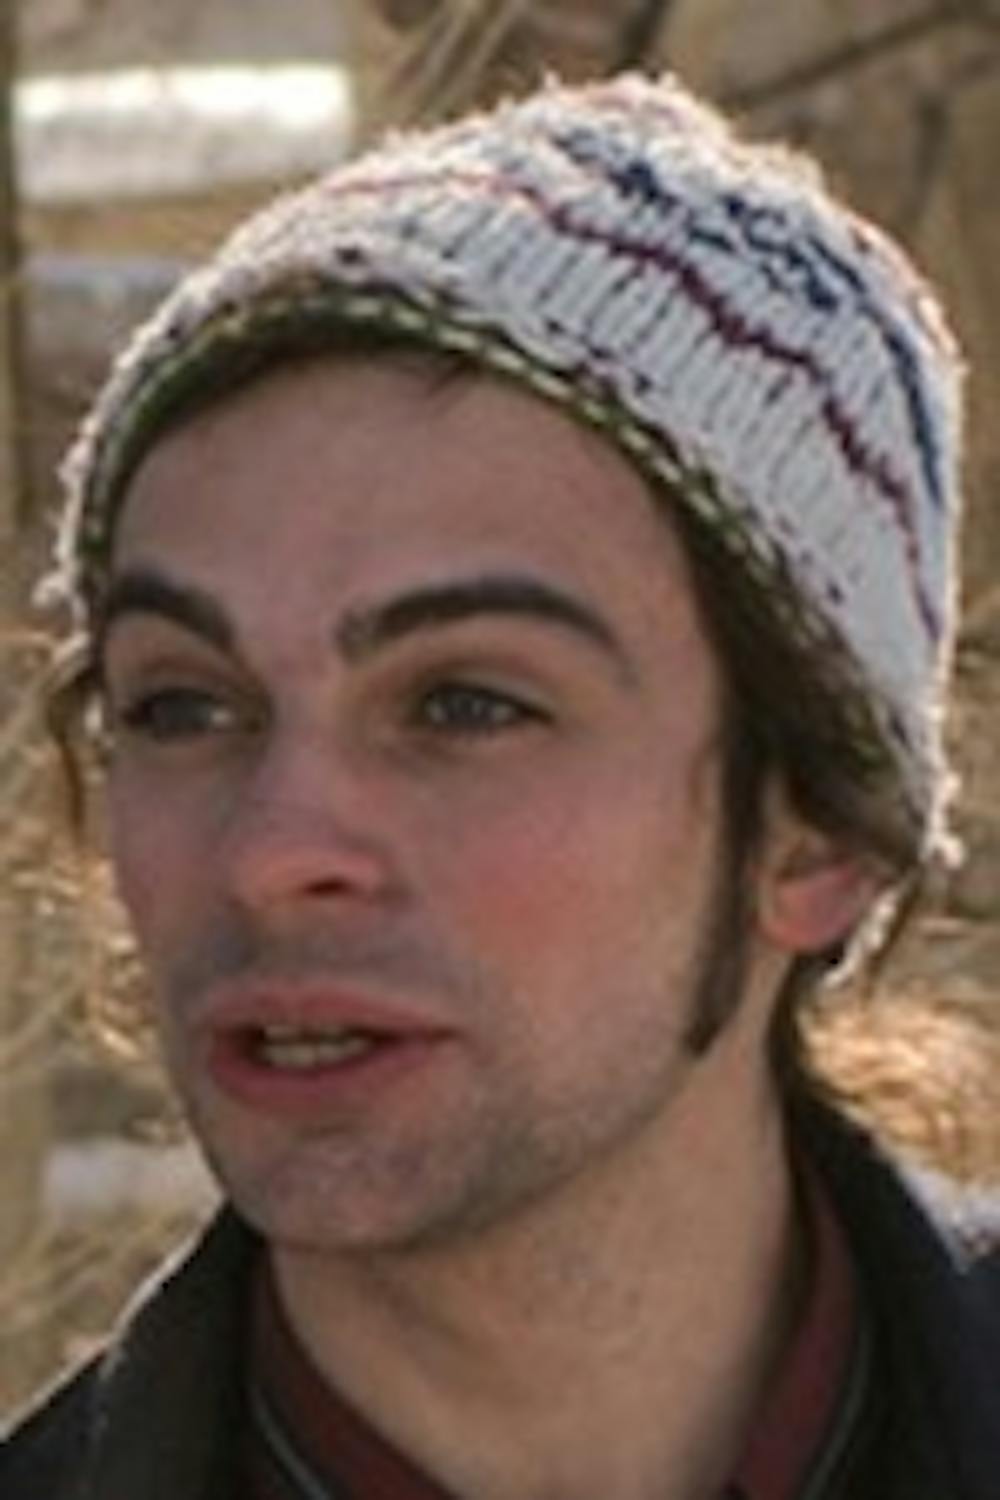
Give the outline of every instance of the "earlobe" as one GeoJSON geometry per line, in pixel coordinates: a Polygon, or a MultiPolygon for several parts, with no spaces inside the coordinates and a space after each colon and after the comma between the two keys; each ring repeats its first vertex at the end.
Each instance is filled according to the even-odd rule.
{"type": "Polygon", "coordinates": [[[763,937],[785,952],[803,954],[821,952],[847,939],[875,901],[881,884],[869,860],[839,848],[821,835],[803,831],[791,846],[776,855],[761,872],[758,894],[758,926],[763,937]]]}

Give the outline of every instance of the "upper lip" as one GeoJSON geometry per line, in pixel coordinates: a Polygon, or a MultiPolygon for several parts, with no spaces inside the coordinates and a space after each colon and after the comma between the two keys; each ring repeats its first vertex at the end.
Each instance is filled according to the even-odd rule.
{"type": "Polygon", "coordinates": [[[201,1030],[213,1035],[278,1026],[291,1027],[307,1032],[330,1031],[360,1031],[391,1038],[444,1036],[455,1029],[406,1003],[365,993],[327,980],[285,980],[270,978],[218,986],[208,995],[201,1014],[201,1030]]]}

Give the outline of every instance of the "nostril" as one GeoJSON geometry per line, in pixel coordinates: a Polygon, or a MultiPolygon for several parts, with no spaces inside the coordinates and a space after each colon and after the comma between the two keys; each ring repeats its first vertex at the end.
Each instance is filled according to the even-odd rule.
{"type": "Polygon", "coordinates": [[[224,833],[220,855],[231,895],[240,903],[254,909],[292,901],[343,900],[347,898],[369,898],[381,891],[389,880],[390,861],[386,852],[371,839],[349,831],[333,813],[304,806],[246,801],[224,833]]]}
{"type": "Polygon", "coordinates": [[[337,897],[352,888],[352,883],[339,879],[326,877],[310,882],[308,889],[311,894],[318,897],[337,897]]]}

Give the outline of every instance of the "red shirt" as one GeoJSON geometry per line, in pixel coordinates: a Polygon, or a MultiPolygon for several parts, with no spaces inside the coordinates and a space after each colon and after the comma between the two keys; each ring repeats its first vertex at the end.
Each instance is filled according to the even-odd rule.
{"type": "Polygon", "coordinates": [[[805,1217],[811,1240],[812,1270],[807,1297],[798,1325],[746,1443],[730,1493],[732,1500],[833,1500],[839,1492],[838,1481],[856,1448],[870,1375],[870,1345],[850,1250],[824,1183],[806,1166],[800,1179],[805,1217]]]}
{"type": "MultiPolygon", "coordinates": [[[[811,1283],[798,1327],[750,1435],[735,1477],[720,1500],[834,1500],[839,1490],[838,1478],[856,1445],[869,1374],[868,1346],[855,1275],[846,1242],[824,1186],[807,1172],[804,1191],[813,1247],[811,1283]]],[[[271,1277],[263,1263],[256,1289],[251,1349],[251,1422],[244,1448],[250,1500],[455,1500],[386,1441],[321,1379],[287,1325],[271,1277]]]]}

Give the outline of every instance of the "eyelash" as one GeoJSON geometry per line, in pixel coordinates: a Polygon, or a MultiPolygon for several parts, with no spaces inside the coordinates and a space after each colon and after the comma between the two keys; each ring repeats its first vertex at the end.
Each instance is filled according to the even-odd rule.
{"type": "Polygon", "coordinates": [[[530,724],[544,722],[546,715],[536,706],[514,694],[473,681],[458,678],[428,687],[418,698],[414,719],[431,732],[452,732],[468,737],[487,736],[512,731],[530,724]]]}
{"type": "MultiPolygon", "coordinates": [[[[495,737],[548,719],[541,709],[517,695],[475,681],[456,677],[431,684],[419,692],[405,719],[410,726],[429,735],[455,736],[469,739],[495,737]]],[[[223,696],[204,689],[179,685],[163,687],[141,693],[110,718],[129,733],[165,745],[238,729],[251,724],[223,696]]]]}
{"type": "Polygon", "coordinates": [[[140,694],[125,706],[117,716],[118,722],[125,730],[160,743],[191,739],[232,727],[236,713],[220,696],[200,688],[177,686],[161,688],[140,694]],[[159,719],[164,710],[176,712],[181,709],[190,716],[192,709],[200,710],[201,718],[197,725],[189,718],[180,724],[160,723],[159,719]],[[222,723],[218,715],[224,715],[226,722],[222,723]]]}

